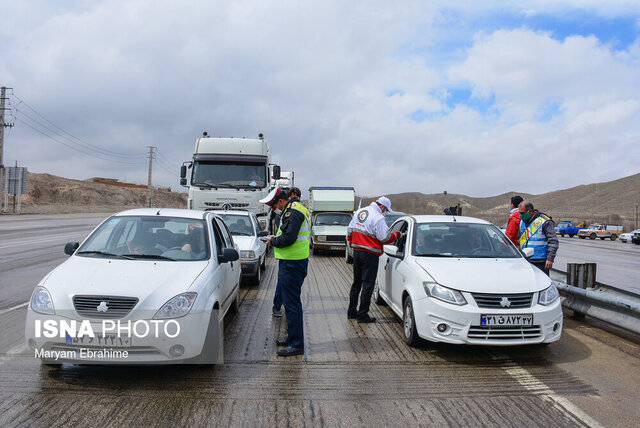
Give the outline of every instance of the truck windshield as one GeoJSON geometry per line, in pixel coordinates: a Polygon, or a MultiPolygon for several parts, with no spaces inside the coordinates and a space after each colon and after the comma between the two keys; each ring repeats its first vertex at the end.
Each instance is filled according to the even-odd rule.
{"type": "Polygon", "coordinates": [[[258,163],[240,163],[232,164],[224,162],[198,161],[194,163],[191,185],[196,186],[225,187],[262,188],[267,186],[266,177],[266,165],[258,163]]]}
{"type": "Polygon", "coordinates": [[[351,220],[351,215],[344,213],[320,213],[316,215],[314,225],[331,225],[348,226],[351,220]]]}
{"type": "Polygon", "coordinates": [[[570,227],[570,224],[567,222],[563,222],[559,223],[557,227],[561,228],[564,227],[570,227]]]}

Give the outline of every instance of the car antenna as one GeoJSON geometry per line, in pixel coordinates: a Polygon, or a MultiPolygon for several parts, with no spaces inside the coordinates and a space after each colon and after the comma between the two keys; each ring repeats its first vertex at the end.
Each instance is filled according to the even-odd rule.
{"type": "Polygon", "coordinates": [[[156,215],[160,215],[160,213],[161,209],[159,209],[157,213],[156,214],[156,215]]]}

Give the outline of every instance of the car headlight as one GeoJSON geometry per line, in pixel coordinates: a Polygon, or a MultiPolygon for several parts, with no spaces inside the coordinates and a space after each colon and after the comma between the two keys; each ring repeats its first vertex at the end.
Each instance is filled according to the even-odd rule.
{"type": "Polygon", "coordinates": [[[44,287],[38,286],[34,290],[31,297],[30,304],[31,309],[37,313],[53,315],[55,313],[53,304],[52,299],[48,291],[44,287]]]}
{"type": "Polygon", "coordinates": [[[538,302],[543,305],[548,305],[554,302],[559,297],[559,293],[555,285],[551,284],[548,288],[540,292],[538,302]]]}
{"type": "Polygon", "coordinates": [[[256,253],[252,250],[242,250],[244,251],[240,251],[240,253],[241,259],[245,259],[248,260],[252,259],[256,259],[256,253]]]}
{"type": "Polygon", "coordinates": [[[317,237],[317,241],[321,242],[325,242],[326,240],[326,236],[324,235],[318,235],[317,237]]]}
{"type": "Polygon", "coordinates": [[[428,296],[450,303],[457,305],[464,305],[468,303],[460,291],[448,288],[434,282],[423,282],[424,289],[428,296]]]}
{"type": "Polygon", "coordinates": [[[165,303],[155,315],[153,319],[161,319],[178,318],[187,314],[192,307],[198,294],[194,292],[186,292],[188,293],[183,293],[174,297],[165,303]]]}

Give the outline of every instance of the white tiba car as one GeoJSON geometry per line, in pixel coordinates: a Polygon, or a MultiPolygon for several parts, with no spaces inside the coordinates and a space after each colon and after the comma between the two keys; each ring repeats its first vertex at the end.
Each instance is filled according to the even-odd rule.
{"type": "Polygon", "coordinates": [[[241,272],[242,277],[248,278],[253,285],[258,285],[261,280],[261,272],[266,269],[267,246],[260,238],[268,235],[268,231],[262,231],[258,221],[254,213],[245,211],[212,211],[223,219],[232,235],[235,243],[238,247],[240,252],[241,272]]]}
{"type": "Polygon", "coordinates": [[[212,364],[221,363],[223,354],[223,317],[227,312],[236,310],[238,306],[240,268],[238,252],[228,228],[220,217],[205,211],[154,208],[124,211],[106,219],[81,243],[67,243],[64,251],[71,256],[43,278],[33,292],[27,312],[25,334],[28,345],[42,361],[48,364],[75,363],[123,364],[184,363],[212,364]]]}
{"type": "Polygon", "coordinates": [[[405,342],[415,346],[421,338],[429,341],[459,344],[508,345],[550,343],[560,339],[563,319],[559,293],[547,275],[526,261],[533,253],[530,248],[521,253],[494,225],[479,219],[457,216],[406,216],[392,224],[392,231],[400,231],[407,234],[397,245],[385,245],[380,261],[374,295],[375,303],[388,305],[402,319],[405,342]]]}

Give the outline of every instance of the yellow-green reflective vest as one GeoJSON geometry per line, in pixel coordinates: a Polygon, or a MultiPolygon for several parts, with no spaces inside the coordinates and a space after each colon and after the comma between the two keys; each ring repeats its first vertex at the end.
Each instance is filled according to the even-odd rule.
{"type": "MultiPolygon", "coordinates": [[[[282,248],[274,247],[274,255],[276,259],[293,260],[301,260],[309,257],[310,231],[310,214],[305,206],[298,202],[294,202],[286,209],[282,212],[282,220],[288,209],[293,209],[303,214],[305,219],[301,225],[296,241],[291,245],[282,248]]],[[[276,236],[283,234],[279,226],[276,236]]]]}

